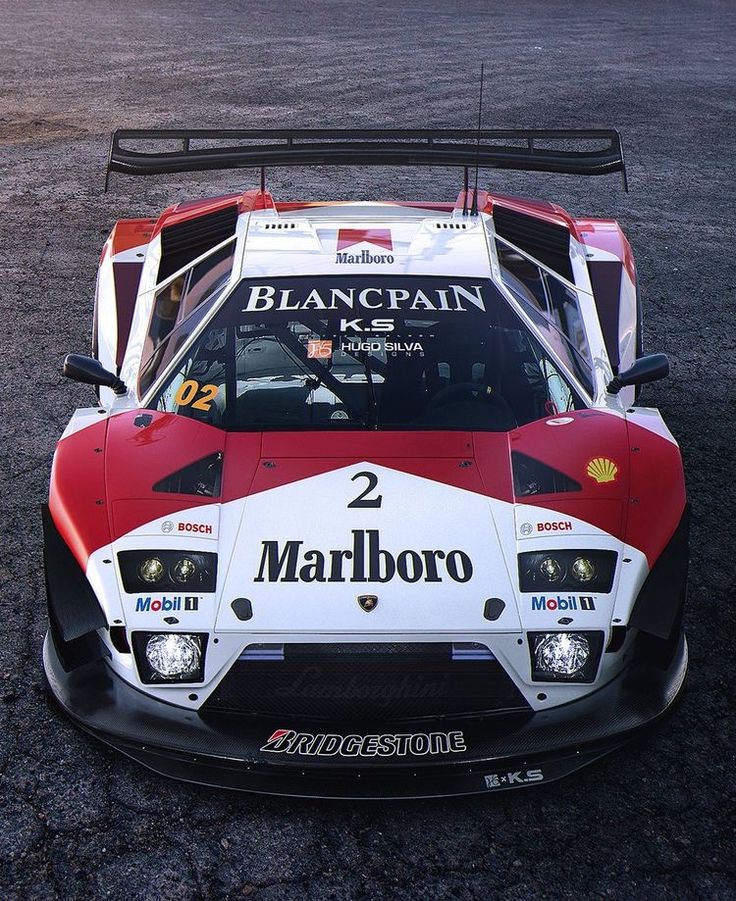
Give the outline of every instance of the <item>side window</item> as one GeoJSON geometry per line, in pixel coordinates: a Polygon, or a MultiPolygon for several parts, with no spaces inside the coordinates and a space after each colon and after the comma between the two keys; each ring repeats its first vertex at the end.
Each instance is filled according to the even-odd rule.
{"type": "Polygon", "coordinates": [[[210,310],[216,299],[216,295],[210,295],[209,302],[201,304],[193,314],[170,331],[151,353],[150,346],[144,346],[143,361],[140,371],[138,389],[140,395],[144,395],[157,378],[170,363],[198,325],[210,310]]]}
{"type": "Polygon", "coordinates": [[[589,393],[593,392],[592,361],[576,293],[554,277],[520,254],[497,240],[496,244],[504,283],[519,301],[524,304],[528,313],[545,336],[547,342],[576,375],[589,393]]]}
{"type": "Polygon", "coordinates": [[[564,378],[552,360],[543,356],[538,361],[539,368],[546,384],[549,401],[554,407],[547,411],[552,414],[561,413],[573,409],[575,405],[575,400],[564,378]]]}
{"type": "Polygon", "coordinates": [[[231,242],[179,276],[160,289],[155,294],[144,357],[148,358],[168,336],[170,332],[216,292],[226,285],[232,269],[235,241],[231,242]]]}
{"type": "Polygon", "coordinates": [[[549,305],[543,273],[536,265],[517,252],[497,240],[496,244],[503,277],[508,286],[518,294],[533,308],[547,314],[549,310],[549,305]]]}
{"type": "Polygon", "coordinates": [[[574,292],[557,280],[545,273],[545,280],[551,305],[551,319],[556,326],[567,338],[582,357],[590,364],[591,358],[577,297],[574,292]]]}

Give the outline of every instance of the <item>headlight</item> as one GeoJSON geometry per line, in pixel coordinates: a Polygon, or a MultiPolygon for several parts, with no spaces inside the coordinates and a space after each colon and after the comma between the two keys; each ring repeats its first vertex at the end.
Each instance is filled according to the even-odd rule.
{"type": "Polygon", "coordinates": [[[588,683],[594,681],[603,645],[603,632],[533,632],[528,634],[531,657],[532,680],[550,682],[555,681],[581,683],[588,683]]]}
{"type": "Polygon", "coordinates": [[[202,592],[214,592],[216,588],[217,554],[213,553],[168,550],[164,551],[122,551],[117,555],[124,588],[127,593],[138,593],[150,590],[155,585],[157,589],[179,589],[185,585],[188,590],[196,590],[202,592]]]}
{"type": "Polygon", "coordinates": [[[520,591],[525,592],[543,591],[548,589],[561,590],[574,590],[582,588],[589,592],[610,592],[613,584],[617,558],[616,552],[603,550],[556,550],[542,552],[538,551],[519,554],[518,558],[520,591]]]}
{"type": "Polygon", "coordinates": [[[193,683],[202,681],[204,670],[204,655],[207,639],[207,634],[173,633],[153,633],[137,632],[132,635],[134,651],[141,680],[144,684],[161,683],[193,683]]]}

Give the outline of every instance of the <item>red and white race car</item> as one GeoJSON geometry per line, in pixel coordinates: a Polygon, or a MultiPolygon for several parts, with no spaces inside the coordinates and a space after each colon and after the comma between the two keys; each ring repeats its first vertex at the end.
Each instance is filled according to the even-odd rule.
{"type": "Polygon", "coordinates": [[[466,172],[457,202],[277,202],[264,187],[197,202],[177,203],[156,219],[119,220],[102,250],[95,305],[93,357],[68,356],[65,375],[98,386],[98,405],[75,412],[56,449],[44,525],[50,626],[44,649],[45,671],[56,700],[81,727],[161,774],[207,784],[297,796],[401,797],[494,791],[552,781],[600,757],[661,717],[680,694],[688,663],[682,620],[686,589],[688,514],[679,448],[656,410],[635,406],[637,386],[667,375],[667,357],[641,354],[641,318],[632,252],[616,221],[573,217],[555,204],[471,190],[467,171],[495,167],[592,174],[624,171],[620,139],[616,131],[118,132],[113,137],[109,170],[137,174],[275,165],[450,165],[466,172]]]}

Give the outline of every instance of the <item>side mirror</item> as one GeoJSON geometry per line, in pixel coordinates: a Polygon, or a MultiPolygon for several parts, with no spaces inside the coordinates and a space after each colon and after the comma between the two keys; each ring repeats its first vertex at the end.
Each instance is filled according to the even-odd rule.
{"type": "Polygon", "coordinates": [[[631,367],[613,378],[607,387],[607,392],[611,394],[617,394],[623,387],[636,385],[640,385],[662,379],[669,375],[669,362],[666,354],[658,353],[643,356],[636,360],[631,367]]]}
{"type": "Polygon", "coordinates": [[[70,354],[65,357],[63,367],[63,375],[67,378],[83,383],[108,387],[112,389],[117,396],[124,396],[127,392],[127,387],[117,375],[105,369],[97,359],[85,355],[75,354],[70,354]]]}

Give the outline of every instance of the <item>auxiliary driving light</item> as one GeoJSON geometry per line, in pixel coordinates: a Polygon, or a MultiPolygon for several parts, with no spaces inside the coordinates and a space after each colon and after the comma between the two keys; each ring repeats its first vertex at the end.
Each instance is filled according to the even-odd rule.
{"type": "Polygon", "coordinates": [[[564,632],[547,634],[538,642],[535,648],[535,662],[538,670],[550,672],[555,675],[572,676],[579,672],[586,664],[590,656],[590,647],[584,636],[564,632]]]}
{"type": "Polygon", "coordinates": [[[165,572],[165,568],[161,560],[156,557],[150,557],[143,560],[139,567],[139,575],[144,582],[154,584],[160,582],[163,577],[165,572]]]}
{"type": "Polygon", "coordinates": [[[596,673],[603,643],[603,633],[598,631],[584,632],[561,632],[541,632],[529,633],[533,681],[592,682],[596,673]]]}
{"type": "Polygon", "coordinates": [[[207,641],[207,634],[151,632],[137,632],[132,635],[134,649],[141,681],[146,684],[161,683],[201,682],[203,678],[204,664],[204,654],[207,641]]]}

